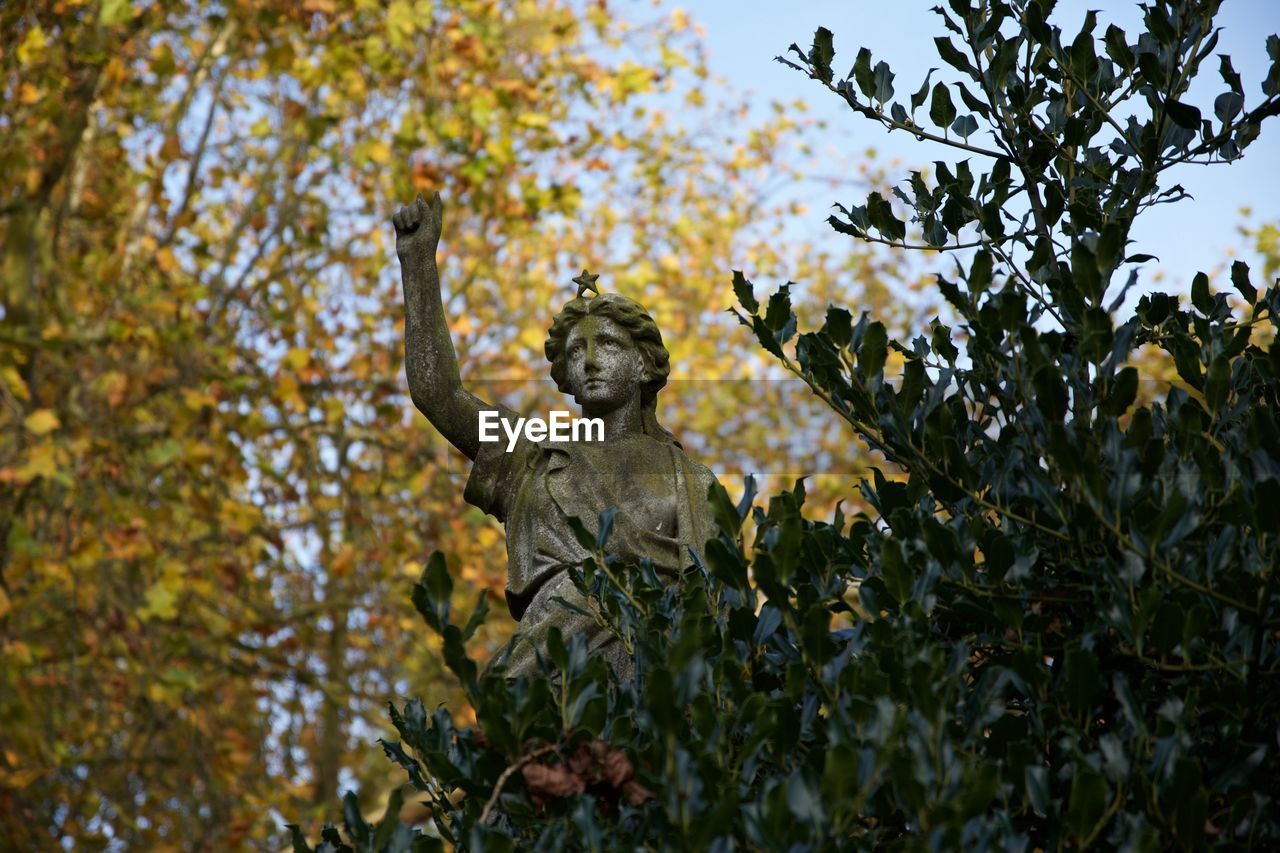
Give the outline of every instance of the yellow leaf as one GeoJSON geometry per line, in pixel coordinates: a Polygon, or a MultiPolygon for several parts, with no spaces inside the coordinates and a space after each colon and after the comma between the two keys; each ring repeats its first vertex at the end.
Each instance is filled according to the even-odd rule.
{"type": "Polygon", "coordinates": [[[16,475],[19,482],[24,483],[39,477],[53,478],[57,473],[57,467],[52,446],[46,443],[40,445],[33,449],[25,461],[17,470],[16,475]]]}
{"type": "Polygon", "coordinates": [[[30,646],[21,641],[12,641],[6,643],[0,651],[4,657],[21,665],[29,665],[33,658],[30,646]]]}
{"type": "Polygon", "coordinates": [[[61,424],[56,414],[51,409],[40,409],[28,416],[23,422],[26,429],[36,435],[44,435],[58,428],[61,424]]]}
{"type": "Polygon", "coordinates": [[[172,249],[166,246],[160,249],[155,256],[157,265],[161,271],[167,274],[173,271],[178,265],[177,259],[172,249]]]}
{"type": "Polygon", "coordinates": [[[194,411],[198,411],[207,406],[212,406],[216,405],[216,400],[209,394],[203,390],[195,389],[182,389],[181,394],[185,406],[194,411]]]}
{"type": "Polygon", "coordinates": [[[528,112],[520,115],[517,119],[518,123],[526,127],[539,129],[548,127],[550,123],[550,117],[543,113],[528,112]]]}
{"type": "Polygon", "coordinates": [[[310,354],[307,349],[299,347],[294,347],[289,350],[282,360],[282,364],[286,367],[296,370],[305,366],[310,361],[310,354]]]}
{"type": "Polygon", "coordinates": [[[14,396],[23,401],[28,401],[30,398],[30,394],[26,384],[16,369],[11,366],[6,366],[0,372],[0,376],[9,390],[14,396]]]}
{"type": "Polygon", "coordinates": [[[392,154],[390,146],[386,142],[378,140],[372,143],[369,148],[369,158],[376,164],[381,165],[385,165],[390,162],[392,154]]]}
{"type": "Polygon", "coordinates": [[[171,619],[175,617],[177,612],[176,604],[178,592],[178,588],[182,583],[182,579],[167,575],[159,581],[148,588],[145,594],[146,603],[138,612],[138,617],[144,621],[148,621],[154,618],[165,619],[171,619]]]}
{"type": "Polygon", "coordinates": [[[41,572],[42,576],[62,587],[70,590],[74,585],[74,578],[67,564],[61,562],[49,561],[44,563],[41,568],[41,572]]]}
{"type": "Polygon", "coordinates": [[[337,423],[341,422],[345,415],[345,406],[342,400],[334,398],[329,398],[324,401],[325,418],[328,423],[337,423]]]}
{"type": "Polygon", "coordinates": [[[416,580],[421,576],[423,569],[422,564],[415,560],[410,560],[403,565],[401,571],[405,576],[416,580]]]}
{"type": "Polygon", "coordinates": [[[306,402],[301,395],[296,378],[292,374],[286,373],[280,377],[278,389],[281,400],[287,404],[295,411],[301,412],[306,410],[306,402]]]}
{"type": "Polygon", "coordinates": [[[171,704],[180,694],[180,690],[164,684],[160,682],[156,681],[150,683],[147,687],[147,695],[150,700],[157,704],[166,705],[171,704]]]}
{"type": "Polygon", "coordinates": [[[133,8],[130,0],[104,0],[99,13],[99,21],[104,26],[111,26],[129,21],[133,16],[133,8]]]}
{"type": "Polygon", "coordinates": [[[524,346],[534,351],[541,351],[544,347],[546,335],[544,331],[539,328],[528,327],[522,329],[518,337],[519,342],[524,346]]]}
{"type": "Polygon", "coordinates": [[[17,51],[17,56],[21,65],[29,65],[42,58],[45,49],[48,43],[48,39],[41,27],[37,26],[29,31],[17,51]]]}
{"type": "Polygon", "coordinates": [[[387,9],[386,19],[388,28],[389,42],[395,47],[400,48],[406,46],[415,29],[414,13],[411,4],[402,0],[394,0],[387,9]]]}
{"type": "Polygon", "coordinates": [[[120,406],[125,400],[127,396],[129,383],[128,377],[119,371],[108,371],[97,380],[95,387],[106,396],[108,403],[112,406],[120,406]]]}

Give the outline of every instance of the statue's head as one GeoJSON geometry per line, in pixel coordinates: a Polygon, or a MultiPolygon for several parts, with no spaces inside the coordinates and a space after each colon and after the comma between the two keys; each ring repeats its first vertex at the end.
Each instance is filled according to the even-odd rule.
{"type": "Polygon", "coordinates": [[[613,409],[639,394],[645,432],[661,439],[675,441],[670,433],[657,424],[655,414],[657,393],[666,383],[670,371],[669,356],[656,323],[640,304],[620,294],[609,293],[591,298],[579,297],[568,302],[552,322],[544,352],[551,363],[551,376],[561,391],[572,395],[586,409],[613,409]]]}

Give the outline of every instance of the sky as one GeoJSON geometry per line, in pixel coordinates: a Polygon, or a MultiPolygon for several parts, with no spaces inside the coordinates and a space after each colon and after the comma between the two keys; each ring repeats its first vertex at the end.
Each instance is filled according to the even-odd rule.
{"type": "MultiPolygon", "coordinates": [[[[856,115],[817,83],[773,60],[794,41],[806,50],[817,27],[824,26],[834,32],[836,74],[847,72],[859,47],[870,48],[874,61],[885,59],[896,74],[897,97],[916,90],[930,66],[946,67],[934,51],[933,37],[944,34],[941,18],[929,10],[937,2],[844,0],[688,0],[682,6],[704,30],[711,70],[757,102],[763,110],[772,101],[806,100],[814,117],[830,121],[825,137],[846,156],[875,148],[882,164],[899,157],[901,165],[889,171],[892,178],[937,159],[956,160],[951,149],[914,140],[902,132],[890,133],[856,115]]],[[[1209,166],[1185,165],[1166,174],[1166,187],[1179,182],[1195,199],[1151,208],[1135,225],[1130,251],[1156,255],[1160,260],[1144,269],[1139,290],[1152,286],[1158,269],[1168,276],[1161,287],[1185,292],[1195,271],[1203,270],[1224,288],[1231,257],[1253,258],[1240,226],[1280,220],[1280,118],[1272,118],[1238,163],[1209,166]]],[[[1280,0],[1225,0],[1216,22],[1223,28],[1215,53],[1228,53],[1244,82],[1247,110],[1262,100],[1260,84],[1269,66],[1264,44],[1267,34],[1280,32],[1280,0]]],[[[1089,8],[1099,9],[1098,33],[1114,22],[1134,41],[1142,25],[1136,2],[1061,0],[1050,21],[1074,36],[1089,8]]],[[[1218,74],[1216,56],[1205,61],[1190,101],[1211,115],[1214,96],[1227,89],[1218,74]]],[[[831,210],[815,203],[798,230],[836,251],[849,238],[834,234],[824,222],[831,210]]],[[[848,189],[830,192],[829,203],[855,201],[848,189]]]]}

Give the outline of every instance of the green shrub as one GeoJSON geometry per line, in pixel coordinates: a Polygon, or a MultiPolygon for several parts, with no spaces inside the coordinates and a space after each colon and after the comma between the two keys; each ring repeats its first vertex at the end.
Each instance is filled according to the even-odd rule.
{"type": "MultiPolygon", "coordinates": [[[[383,746],[434,804],[439,833],[465,848],[844,848],[1279,847],[1280,563],[1280,354],[1272,345],[1280,285],[1258,292],[1238,261],[1229,275],[1236,299],[1196,275],[1188,305],[1163,292],[1144,296],[1129,319],[1113,319],[1146,256],[1130,251],[1129,230],[1143,210],[1183,194],[1161,182],[1174,165],[1235,160],[1280,107],[1280,38],[1266,40],[1273,66],[1252,109],[1228,57],[1218,63],[1225,88],[1209,117],[1182,99],[1215,44],[1214,3],[1150,3],[1137,41],[1112,26],[1099,36],[1094,12],[1068,46],[1047,18],[1053,3],[993,1],[938,10],[949,33],[936,46],[966,84],[923,86],[904,104],[894,101],[893,72],[861,50],[847,80],[833,74],[833,36],[822,29],[793,64],[871,121],[950,144],[984,165],[939,162],[931,178],[914,172],[889,201],[877,193],[832,217],[832,226],[861,239],[962,251],[959,280],[937,279],[961,332],[938,321],[911,342],[890,340],[882,323],[833,306],[820,330],[799,331],[786,286],[759,304],[748,280],[734,275],[741,321],[904,476],[862,484],[873,513],[821,521],[805,517],[803,482],[759,508],[712,493],[721,532],[679,588],[607,556],[608,517],[588,539],[598,554],[574,573],[606,622],[635,650],[637,679],[622,685],[577,642],[553,642],[546,678],[514,682],[478,677],[462,646],[472,629],[450,622],[448,571],[434,557],[414,597],[475,707],[478,727],[460,730],[447,712],[412,702],[391,714],[401,740],[383,746]],[[1166,353],[1181,380],[1151,402],[1141,399],[1134,350],[1147,343],[1166,353]],[[859,601],[853,629],[832,632],[832,617],[859,601]],[[738,544],[747,513],[757,522],[749,549],[738,544]],[[901,375],[885,376],[890,352],[902,356],[901,375]]],[[[386,822],[378,838],[348,809],[347,830],[359,850],[440,844],[386,822]]]]}

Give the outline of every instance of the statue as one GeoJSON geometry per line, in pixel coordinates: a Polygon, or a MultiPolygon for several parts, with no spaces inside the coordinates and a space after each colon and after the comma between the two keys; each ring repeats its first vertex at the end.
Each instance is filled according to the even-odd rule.
{"type": "Polygon", "coordinates": [[[496,442],[480,440],[482,413],[495,411],[510,422],[518,418],[509,408],[484,402],[464,387],[443,311],[435,255],[441,232],[443,205],[437,192],[429,204],[420,196],[393,215],[406,304],[406,371],[412,401],[445,438],[474,462],[463,497],[505,525],[508,557],[507,602],[519,624],[510,644],[490,664],[505,662],[508,678],[536,672],[535,648],[543,652],[550,627],[559,627],[565,639],[584,634],[591,653],[603,656],[621,679],[631,678],[632,663],[618,639],[593,619],[560,605],[559,598],[587,612],[590,608],[563,568],[590,556],[573,535],[567,519],[576,516],[591,529],[602,511],[611,506],[618,510],[607,550],[630,563],[647,557],[659,571],[675,579],[691,563],[690,548],[699,554],[715,530],[706,494],[715,477],[708,468],[688,458],[679,442],[656,419],[656,396],[667,380],[670,359],[656,324],[640,304],[619,294],[600,294],[587,271],[573,280],[580,288],[551,324],[545,349],[557,387],[577,399],[585,417],[603,420],[603,441],[533,441],[527,436],[496,442]]]}

